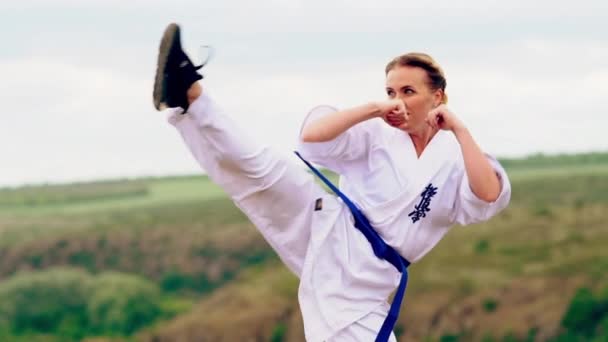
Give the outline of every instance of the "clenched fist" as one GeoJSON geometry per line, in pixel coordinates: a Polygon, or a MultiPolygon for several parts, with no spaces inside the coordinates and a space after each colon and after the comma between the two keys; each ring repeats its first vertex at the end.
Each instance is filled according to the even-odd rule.
{"type": "Polygon", "coordinates": [[[464,127],[463,123],[457,118],[455,114],[448,109],[446,105],[442,104],[437,107],[429,112],[425,121],[430,126],[435,129],[440,129],[444,130],[453,131],[460,129],[464,127]]]}
{"type": "Polygon", "coordinates": [[[398,99],[392,99],[390,100],[376,102],[376,106],[378,111],[377,116],[381,118],[390,125],[394,127],[397,127],[406,122],[407,122],[408,116],[405,104],[402,100],[398,99]]]}

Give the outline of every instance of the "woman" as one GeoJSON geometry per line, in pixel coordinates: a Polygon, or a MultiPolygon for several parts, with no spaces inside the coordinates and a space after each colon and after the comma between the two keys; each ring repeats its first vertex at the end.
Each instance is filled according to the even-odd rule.
{"type": "MultiPolygon", "coordinates": [[[[167,27],[161,42],[154,91],[154,102],[157,109],[169,108],[169,122],[176,127],[193,155],[214,182],[221,186],[258,229],[284,262],[300,279],[298,296],[303,316],[306,339],[310,341],[371,341],[377,337],[389,310],[388,297],[399,283],[402,274],[389,262],[374,255],[376,251],[359,228],[345,202],[325,192],[314,180],[312,175],[267,147],[258,145],[241,132],[208,95],[199,82],[202,77],[181,48],[179,26],[172,24],[167,27]]],[[[386,67],[386,88],[389,99],[341,111],[325,106],[314,108],[305,120],[298,149],[305,158],[340,173],[340,187],[361,210],[379,235],[405,261],[416,262],[435,246],[453,224],[467,224],[487,220],[507,206],[510,196],[510,186],[505,172],[494,159],[483,154],[462,122],[446,106],[445,79],[441,70],[428,55],[408,54],[391,61],[386,67]]],[[[391,331],[385,338],[396,341],[391,331]]]]}

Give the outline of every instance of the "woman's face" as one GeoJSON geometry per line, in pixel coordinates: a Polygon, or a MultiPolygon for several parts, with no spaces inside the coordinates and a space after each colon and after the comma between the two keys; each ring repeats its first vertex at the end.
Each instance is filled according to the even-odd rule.
{"type": "Polygon", "coordinates": [[[429,127],[425,122],[428,113],[440,104],[443,96],[441,90],[431,90],[427,74],[425,70],[419,67],[403,66],[397,66],[387,73],[386,80],[386,90],[387,94],[390,99],[400,99],[404,101],[409,120],[397,127],[409,133],[421,133],[429,127]]]}

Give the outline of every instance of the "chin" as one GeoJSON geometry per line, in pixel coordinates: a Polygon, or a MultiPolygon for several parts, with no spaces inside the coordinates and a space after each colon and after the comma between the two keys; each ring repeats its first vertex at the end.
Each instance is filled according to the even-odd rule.
{"type": "Polygon", "coordinates": [[[405,132],[408,133],[412,130],[410,126],[406,123],[399,126],[396,126],[395,128],[405,132]]]}

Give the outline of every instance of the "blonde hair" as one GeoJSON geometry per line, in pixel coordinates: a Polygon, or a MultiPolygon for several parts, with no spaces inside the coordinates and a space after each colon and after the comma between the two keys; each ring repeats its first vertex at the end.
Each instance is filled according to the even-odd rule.
{"type": "Polygon", "coordinates": [[[429,81],[429,85],[432,90],[436,90],[441,89],[443,94],[442,103],[446,105],[448,98],[445,89],[447,85],[444,73],[438,63],[430,56],[428,54],[413,52],[414,53],[409,53],[396,57],[386,65],[385,72],[386,75],[395,68],[399,66],[419,67],[426,71],[429,81]]]}

